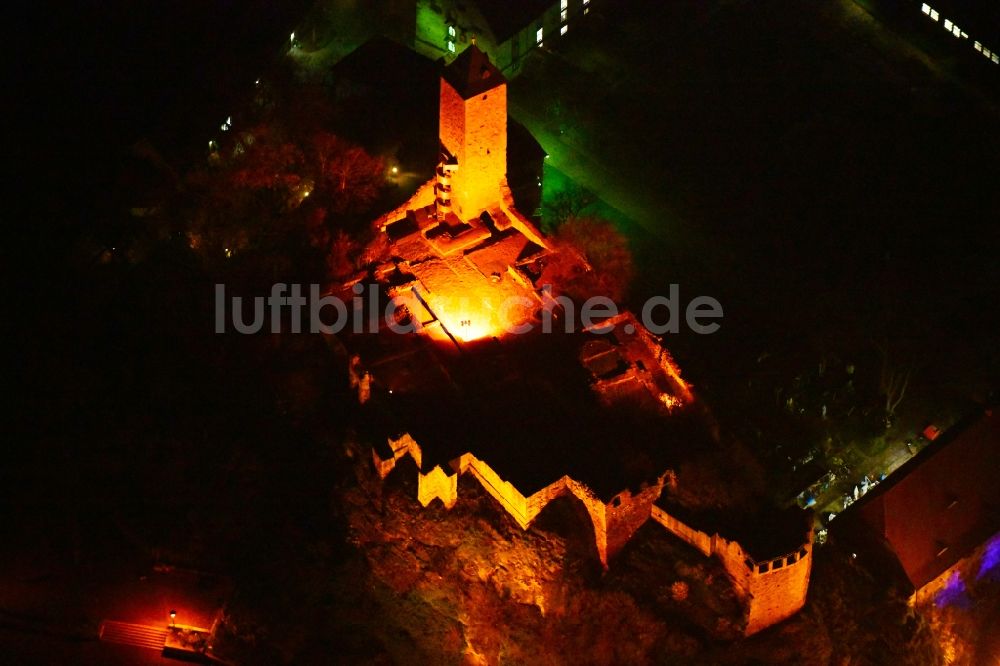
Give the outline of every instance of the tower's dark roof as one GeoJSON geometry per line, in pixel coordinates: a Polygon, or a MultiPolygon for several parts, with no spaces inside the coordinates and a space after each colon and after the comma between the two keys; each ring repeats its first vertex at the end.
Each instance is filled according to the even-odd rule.
{"type": "Polygon", "coordinates": [[[444,70],[442,76],[465,100],[488,91],[507,82],[502,73],[490,61],[488,56],[475,45],[470,45],[450,64],[444,70]]]}

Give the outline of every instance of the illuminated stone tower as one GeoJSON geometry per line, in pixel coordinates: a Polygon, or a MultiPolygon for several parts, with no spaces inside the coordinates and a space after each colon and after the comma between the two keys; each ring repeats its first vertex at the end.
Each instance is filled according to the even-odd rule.
{"type": "Polygon", "coordinates": [[[438,182],[435,190],[439,216],[452,212],[464,221],[477,217],[485,210],[498,204],[506,177],[507,129],[507,82],[502,74],[474,43],[444,69],[440,86],[440,126],[441,158],[438,169],[438,182]]]}

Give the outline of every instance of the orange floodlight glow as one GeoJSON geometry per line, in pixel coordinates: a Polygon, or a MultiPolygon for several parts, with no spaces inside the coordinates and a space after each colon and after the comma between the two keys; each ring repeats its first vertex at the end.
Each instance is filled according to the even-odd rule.
{"type": "Polygon", "coordinates": [[[530,316],[530,310],[519,303],[506,300],[509,294],[488,284],[462,293],[450,294],[438,294],[430,304],[441,323],[455,339],[461,342],[468,342],[493,337],[502,337],[508,334],[514,326],[525,323],[530,316]]]}
{"type": "Polygon", "coordinates": [[[462,342],[467,342],[503,334],[503,329],[495,319],[494,314],[488,302],[484,302],[480,299],[472,299],[462,296],[443,297],[437,313],[442,323],[452,336],[462,342]]]}

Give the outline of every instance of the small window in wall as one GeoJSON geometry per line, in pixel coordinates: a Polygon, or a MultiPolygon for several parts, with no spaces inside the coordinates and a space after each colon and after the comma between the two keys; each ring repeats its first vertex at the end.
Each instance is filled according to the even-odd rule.
{"type": "Polygon", "coordinates": [[[962,33],[962,32],[958,27],[953,25],[952,32],[955,37],[960,37],[962,33]]]}
{"type": "Polygon", "coordinates": [[[536,34],[536,43],[539,47],[543,45],[543,41],[544,31],[543,27],[538,27],[536,34]]]}
{"type": "Polygon", "coordinates": [[[568,26],[567,25],[563,25],[560,30],[560,35],[564,35],[567,34],[568,30],[568,26]]]}
{"type": "Polygon", "coordinates": [[[930,16],[931,20],[938,21],[939,19],[939,13],[937,10],[931,9],[930,16]]]}
{"type": "Polygon", "coordinates": [[[589,3],[590,5],[590,0],[583,0],[582,3],[584,8],[583,10],[584,14],[588,14],[590,10],[589,3]]]}
{"type": "Polygon", "coordinates": [[[568,9],[568,0],[560,0],[560,9],[564,11],[568,9]]]}
{"type": "Polygon", "coordinates": [[[456,43],[452,40],[448,40],[447,45],[447,50],[452,53],[456,53],[456,43]]]}
{"type": "Polygon", "coordinates": [[[456,26],[448,26],[448,36],[453,39],[457,36],[457,31],[455,27],[456,26]]]}
{"type": "Polygon", "coordinates": [[[923,3],[921,7],[921,11],[926,15],[930,15],[931,8],[928,4],[924,3],[923,3]]]}
{"type": "Polygon", "coordinates": [[[982,52],[982,46],[980,42],[979,41],[975,41],[974,44],[975,51],[982,52]]]}
{"type": "Polygon", "coordinates": [[[560,18],[561,22],[565,23],[568,19],[568,10],[564,9],[560,11],[560,18]]]}
{"type": "Polygon", "coordinates": [[[1000,56],[997,55],[999,54],[993,53],[991,57],[992,62],[996,64],[1000,64],[1000,56]]]}
{"type": "Polygon", "coordinates": [[[949,31],[953,28],[953,24],[950,20],[946,19],[945,18],[943,25],[944,29],[949,31]]]}

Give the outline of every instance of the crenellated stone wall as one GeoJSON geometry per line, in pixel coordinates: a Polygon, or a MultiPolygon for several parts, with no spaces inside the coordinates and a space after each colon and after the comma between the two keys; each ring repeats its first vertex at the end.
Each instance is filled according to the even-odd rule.
{"type": "Polygon", "coordinates": [[[384,233],[389,225],[405,218],[409,211],[423,209],[435,203],[435,191],[436,179],[432,178],[421,185],[407,201],[394,209],[380,216],[371,225],[384,233]]]}
{"type": "Polygon", "coordinates": [[[811,533],[810,538],[799,550],[758,565],[758,569],[749,576],[750,603],[746,634],[750,635],[790,617],[797,612],[805,605],[811,572],[812,554],[811,533]]]}
{"type": "Polygon", "coordinates": [[[706,555],[717,557],[733,581],[745,593],[747,606],[747,622],[744,634],[750,635],[792,616],[802,608],[806,601],[812,561],[812,535],[810,531],[799,550],[769,560],[757,562],[746,552],[738,542],[728,540],[718,534],[709,535],[687,525],[657,506],[653,506],[651,516],[673,534],[696,548],[706,555]]]}
{"type": "Polygon", "coordinates": [[[661,494],[667,474],[634,494],[626,489],[604,504],[586,484],[565,476],[526,498],[510,481],[501,478],[488,464],[467,452],[450,462],[448,472],[438,464],[425,474],[422,470],[422,452],[418,443],[408,434],[387,441],[393,456],[383,459],[373,450],[373,461],[380,478],[384,478],[394,469],[396,462],[406,454],[412,457],[419,470],[417,500],[425,507],[435,499],[440,499],[446,508],[452,508],[457,501],[458,476],[469,473],[510,514],[522,529],[528,529],[534,520],[551,501],[568,494],[580,500],[591,518],[597,550],[603,567],[620,551],[647,519],[651,518],[671,533],[709,557],[717,557],[734,583],[745,595],[747,610],[746,634],[750,635],[787,618],[799,611],[805,604],[811,571],[812,541],[810,532],[799,550],[764,561],[755,561],[738,542],[726,539],[717,533],[710,535],[688,525],[654,504],[661,494]]]}

